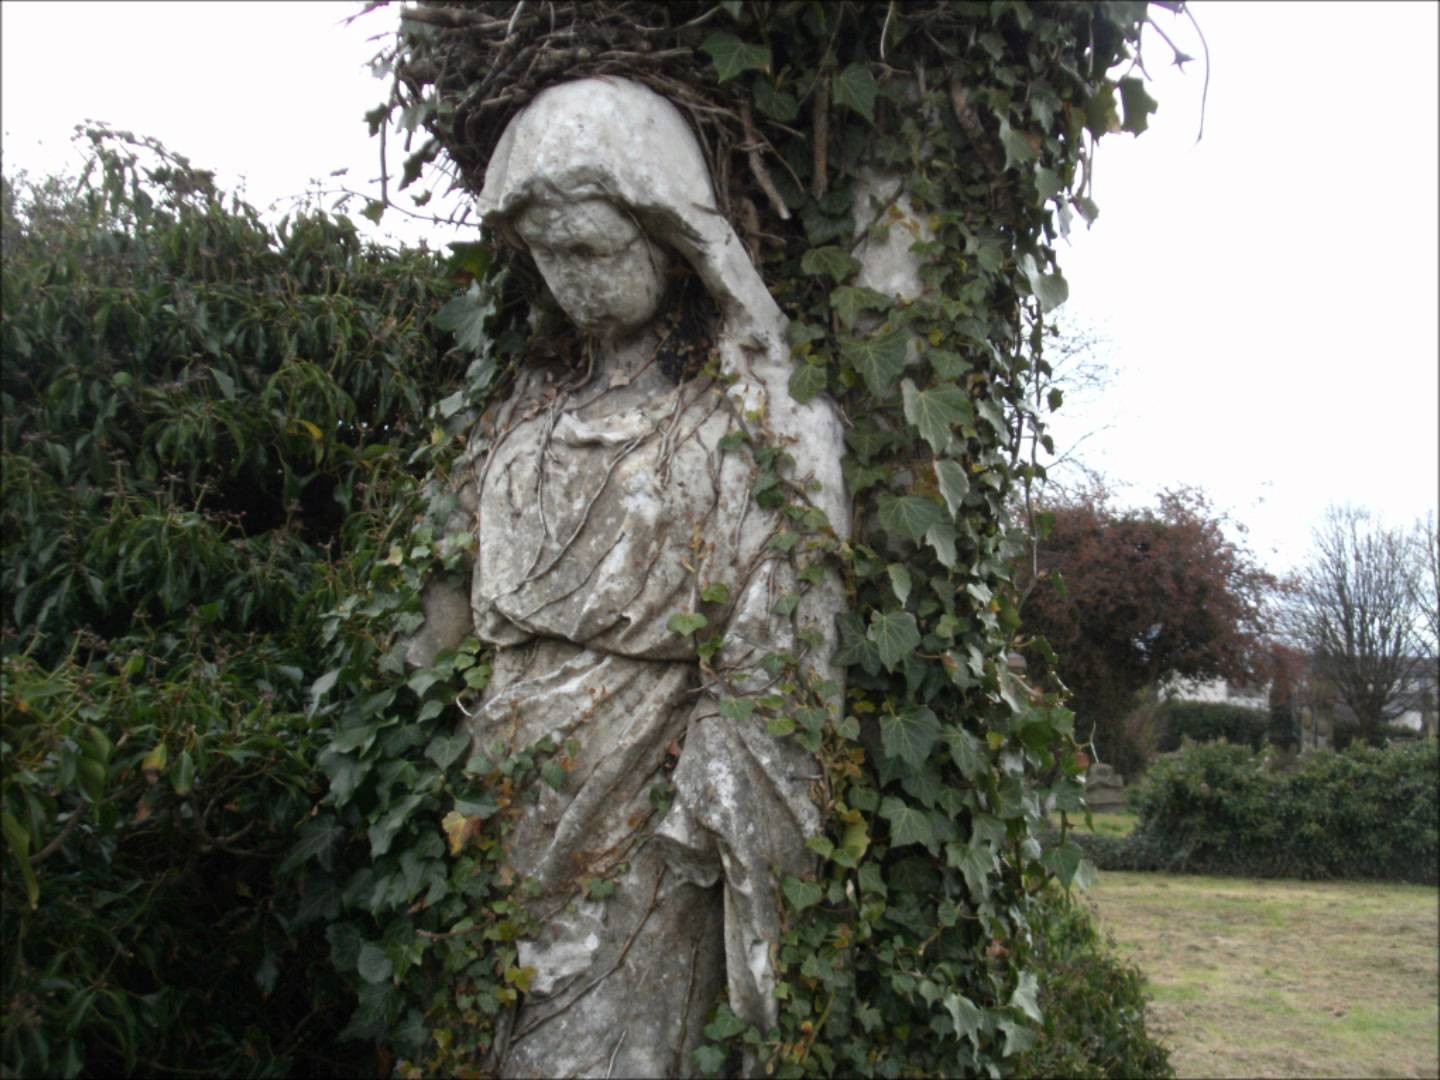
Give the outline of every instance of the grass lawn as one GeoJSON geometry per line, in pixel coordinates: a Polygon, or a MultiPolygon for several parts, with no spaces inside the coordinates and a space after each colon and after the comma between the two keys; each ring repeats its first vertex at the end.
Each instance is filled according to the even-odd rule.
{"type": "Polygon", "coordinates": [[[1180,1077],[1435,1077],[1440,1074],[1440,943],[1440,894],[1435,887],[1363,882],[1322,883],[1137,873],[1104,872],[1091,893],[1103,927],[1148,976],[1154,1000],[1149,1011],[1150,1029],[1172,1049],[1172,1061],[1180,1077]]]}
{"type": "MultiPolygon", "coordinates": [[[[1094,811],[1091,816],[1093,828],[1087,828],[1082,815],[1071,815],[1069,824],[1072,830],[1117,836],[1129,835],[1138,822],[1138,815],[1132,810],[1115,810],[1111,811],[1094,811]]],[[[1058,814],[1052,819],[1054,826],[1059,827],[1058,814]]]]}

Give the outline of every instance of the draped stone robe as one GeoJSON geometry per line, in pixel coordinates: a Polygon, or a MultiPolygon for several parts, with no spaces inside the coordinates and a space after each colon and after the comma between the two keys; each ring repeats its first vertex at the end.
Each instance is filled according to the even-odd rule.
{"type": "Polygon", "coordinates": [[[504,753],[524,749],[546,736],[581,747],[560,792],[542,784],[506,838],[507,857],[530,896],[524,901],[541,929],[520,947],[520,963],[536,969],[497,1063],[504,1075],[689,1075],[708,1009],[727,980],[731,1005],[762,1029],[775,1021],[770,953],[779,939],[777,883],[809,866],[803,843],[819,821],[809,790],[820,769],[811,755],[766,733],[763,720],[722,717],[718,703],[733,692],[752,694],[768,683],[760,660],[797,646],[792,617],[774,613],[776,602],[796,587],[792,564],[766,546],[780,520],[754,503],[754,464],[744,447],[722,452],[719,441],[738,427],[720,389],[699,379],[675,386],[648,370],[626,385],[592,385],[545,400],[541,391],[523,393],[516,421],[478,466],[478,543],[471,601],[479,637],[495,646],[492,681],[470,723],[477,749],[504,753]],[[671,616],[701,611],[701,589],[713,583],[728,587],[728,603],[704,606],[712,625],[689,637],[668,629],[671,616]],[[701,671],[696,643],[714,629],[724,634],[710,674],[701,671]],[[587,900],[581,882],[592,877],[615,882],[616,891],[605,900],[587,900]],[[661,795],[668,780],[674,795],[664,815],[661,795]]]}

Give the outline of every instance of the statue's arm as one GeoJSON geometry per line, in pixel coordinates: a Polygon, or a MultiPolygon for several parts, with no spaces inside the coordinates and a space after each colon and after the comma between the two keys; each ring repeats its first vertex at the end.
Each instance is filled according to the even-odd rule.
{"type": "MultiPolygon", "coordinates": [[[[423,588],[421,598],[424,622],[407,642],[406,662],[413,667],[429,667],[440,653],[457,647],[467,637],[475,633],[470,591],[476,552],[472,548],[464,563],[465,570],[460,581],[450,576],[432,577],[423,588]]],[[[473,535],[477,502],[473,484],[467,484],[459,493],[460,507],[446,524],[446,535],[470,531],[473,535]]]]}
{"type": "Polygon", "coordinates": [[[406,649],[406,662],[413,667],[427,667],[433,664],[437,656],[444,651],[456,648],[465,638],[473,633],[473,622],[468,591],[453,581],[444,577],[430,580],[423,589],[421,598],[424,623],[408,641],[406,649]]]}
{"type": "Polygon", "coordinates": [[[794,651],[795,639],[792,619],[774,614],[775,602],[794,586],[794,572],[788,562],[771,561],[752,574],[737,597],[714,668],[723,676],[710,685],[691,711],[684,748],[673,775],[674,801],[657,833],[676,872],[702,885],[722,880],[726,894],[725,946],[729,1001],[736,1014],[765,1031],[777,1021],[772,949],[778,946],[781,916],[777,891],[786,876],[806,874],[813,861],[804,843],[819,830],[819,814],[810,792],[821,771],[815,757],[793,740],[771,736],[758,712],[741,718],[736,710],[721,710],[726,699],[765,692],[772,680],[761,663],[772,652],[794,651]]]}

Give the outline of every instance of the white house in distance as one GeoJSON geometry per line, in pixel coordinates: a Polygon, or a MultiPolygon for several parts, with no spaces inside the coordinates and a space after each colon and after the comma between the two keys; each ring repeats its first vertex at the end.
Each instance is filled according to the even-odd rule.
{"type": "MultiPolygon", "coordinates": [[[[1395,704],[1404,708],[1389,722],[1423,735],[1437,736],[1437,685],[1440,681],[1440,661],[1435,658],[1418,658],[1410,676],[1395,695],[1395,704]]],[[[1201,680],[1176,678],[1161,684],[1159,699],[1231,705],[1268,712],[1271,685],[1270,681],[1250,686],[1243,686],[1220,679],[1201,680]]],[[[1311,705],[1301,705],[1300,723],[1308,741],[1313,738],[1320,746],[1326,741],[1306,715],[1312,711],[1311,705]]],[[[1336,704],[1329,709],[1321,708],[1322,713],[1330,711],[1348,715],[1347,706],[1336,704]]]]}
{"type": "Polygon", "coordinates": [[[1268,712],[1270,681],[1252,686],[1240,686],[1223,679],[1211,679],[1207,680],[1176,678],[1162,684],[1159,693],[1161,700],[1174,700],[1213,704],[1228,704],[1268,712]]]}

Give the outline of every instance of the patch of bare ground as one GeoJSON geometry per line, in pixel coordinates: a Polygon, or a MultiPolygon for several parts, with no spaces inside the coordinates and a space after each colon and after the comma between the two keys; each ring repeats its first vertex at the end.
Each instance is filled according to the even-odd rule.
{"type": "Polygon", "coordinates": [[[1435,1077],[1440,1074],[1440,894],[1435,887],[1363,882],[1325,883],[1106,872],[1092,891],[1102,925],[1151,980],[1150,1028],[1172,1048],[1172,1061],[1180,1077],[1435,1077]]]}

